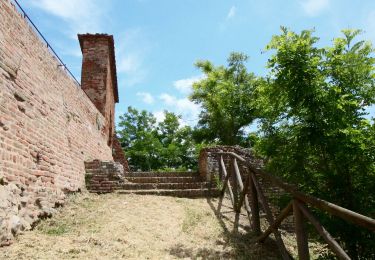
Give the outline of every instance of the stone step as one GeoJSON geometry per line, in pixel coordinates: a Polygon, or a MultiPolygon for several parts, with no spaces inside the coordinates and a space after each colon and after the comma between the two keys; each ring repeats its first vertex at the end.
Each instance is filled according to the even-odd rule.
{"type": "Polygon", "coordinates": [[[149,195],[157,195],[164,196],[185,197],[194,198],[201,197],[215,197],[219,196],[220,191],[216,189],[193,189],[173,190],[165,189],[167,190],[150,189],[152,190],[119,190],[115,191],[116,193],[121,194],[128,194],[149,195]]]}
{"type": "Polygon", "coordinates": [[[196,172],[130,172],[127,177],[197,177],[200,175],[196,172]]]}
{"type": "Polygon", "coordinates": [[[209,182],[193,182],[191,183],[125,183],[121,185],[120,189],[129,190],[144,190],[159,189],[163,190],[164,189],[178,190],[179,189],[203,189],[211,187],[209,182]]]}
{"type": "Polygon", "coordinates": [[[126,177],[126,180],[133,183],[189,183],[200,182],[202,181],[200,177],[196,176],[192,177],[126,177]]]}

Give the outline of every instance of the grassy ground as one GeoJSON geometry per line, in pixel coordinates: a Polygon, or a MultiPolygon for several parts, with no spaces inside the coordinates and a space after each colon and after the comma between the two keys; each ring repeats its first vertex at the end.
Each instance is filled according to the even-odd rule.
{"type": "Polygon", "coordinates": [[[53,218],[44,220],[32,231],[26,232],[18,237],[14,244],[8,247],[0,248],[0,259],[156,259],[278,259],[277,250],[271,242],[259,246],[250,242],[253,238],[246,228],[248,224],[247,216],[241,216],[239,233],[234,234],[232,213],[229,207],[223,206],[224,217],[220,219],[215,216],[216,199],[191,199],[155,196],[120,195],[112,194],[106,195],[78,194],[70,197],[68,203],[53,218]]]}
{"type": "MultiPolygon", "coordinates": [[[[278,252],[272,240],[268,240],[265,244],[260,245],[253,242],[254,237],[248,229],[249,223],[246,215],[242,214],[239,221],[239,232],[233,232],[234,214],[227,200],[222,207],[222,217],[218,218],[216,212],[218,203],[217,199],[190,199],[158,196],[120,195],[113,194],[99,195],[83,193],[71,196],[68,202],[53,218],[44,220],[32,231],[26,232],[18,237],[14,244],[8,247],[0,248],[0,259],[127,259],[279,259],[278,252]]],[[[286,243],[290,251],[295,251],[295,246],[286,239],[286,243]]]]}

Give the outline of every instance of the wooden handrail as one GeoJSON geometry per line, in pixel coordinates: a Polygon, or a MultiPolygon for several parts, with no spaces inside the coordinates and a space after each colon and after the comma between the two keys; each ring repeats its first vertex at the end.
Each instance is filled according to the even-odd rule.
{"type": "Polygon", "coordinates": [[[294,217],[298,252],[299,259],[310,259],[309,252],[307,235],[307,231],[304,226],[304,221],[308,220],[315,228],[327,243],[329,248],[341,259],[351,259],[340,246],[311,213],[306,205],[316,208],[355,224],[366,228],[374,232],[375,230],[375,220],[371,218],[316,197],[304,193],[299,191],[296,186],[289,184],[259,168],[254,166],[250,161],[233,152],[212,152],[220,156],[219,169],[225,178],[220,200],[218,205],[220,210],[224,194],[227,188],[231,196],[232,203],[236,213],[237,218],[242,206],[244,205],[249,217],[250,222],[254,232],[258,235],[257,242],[263,242],[273,232],[276,239],[276,243],[283,259],[290,259],[290,256],[286,249],[278,228],[284,219],[292,212],[294,217]],[[272,213],[268,200],[263,191],[261,185],[257,179],[257,175],[292,195],[292,199],[286,208],[282,210],[279,216],[275,219],[272,213]],[[260,201],[269,223],[268,229],[263,234],[261,231],[259,217],[260,219],[258,203],[260,201]],[[231,168],[227,174],[223,156],[231,156],[231,168]],[[237,161],[247,168],[243,174],[245,179],[245,185],[242,180],[241,171],[245,167],[239,167],[237,161]],[[230,184],[230,178],[236,178],[233,182],[233,191],[230,184]],[[250,195],[251,203],[249,203],[248,197],[250,195]],[[235,197],[233,192],[235,191],[235,197]]]}
{"type": "Polygon", "coordinates": [[[298,191],[296,187],[281,180],[281,179],[270,174],[261,169],[255,167],[249,162],[247,160],[233,152],[218,152],[217,154],[225,155],[229,155],[244,163],[246,163],[250,170],[264,178],[280,188],[288,192],[295,197],[304,202],[319,209],[324,211],[360,226],[364,227],[372,231],[375,231],[375,220],[371,218],[350,210],[329,202],[298,191]]]}

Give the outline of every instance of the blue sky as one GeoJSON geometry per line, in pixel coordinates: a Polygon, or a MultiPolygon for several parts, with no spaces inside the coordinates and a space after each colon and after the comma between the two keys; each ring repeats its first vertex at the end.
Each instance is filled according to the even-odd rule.
{"type": "MultiPolygon", "coordinates": [[[[344,28],[359,28],[365,31],[362,37],[375,43],[375,1],[371,0],[354,1],[342,0],[286,0],[282,1],[270,0],[255,1],[247,0],[230,1],[216,0],[37,0],[18,0],[32,19],[76,77],[80,80],[81,54],[76,33],[106,33],[114,35],[115,41],[120,102],[116,109],[117,115],[126,111],[127,107],[131,106],[153,112],[160,121],[164,109],[181,114],[185,124],[196,124],[200,108],[188,100],[191,84],[202,76],[200,71],[193,66],[198,59],[207,59],[218,65],[226,63],[226,59],[231,51],[241,51],[251,56],[247,68],[259,75],[265,75],[267,71],[265,66],[270,53],[261,52],[273,35],[278,34],[282,25],[296,31],[315,28],[317,36],[321,38],[320,45],[330,45],[333,38],[340,35],[340,30],[344,28]]],[[[371,109],[371,116],[375,116],[375,109],[371,109]]]]}

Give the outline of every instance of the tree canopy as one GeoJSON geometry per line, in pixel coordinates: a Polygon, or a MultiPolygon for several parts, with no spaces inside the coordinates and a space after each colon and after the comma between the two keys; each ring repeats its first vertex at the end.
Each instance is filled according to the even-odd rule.
{"type": "Polygon", "coordinates": [[[201,139],[216,140],[220,143],[228,145],[233,145],[240,142],[243,135],[242,128],[251,124],[256,117],[256,113],[254,103],[254,90],[258,83],[259,79],[252,73],[247,72],[245,64],[249,57],[242,53],[232,52],[227,61],[229,66],[215,66],[209,61],[197,61],[196,66],[206,75],[203,79],[193,85],[193,92],[189,98],[194,102],[201,105],[202,109],[196,130],[196,136],[201,139]]]}
{"type": "MultiPolygon", "coordinates": [[[[375,207],[374,193],[375,187],[375,160],[374,123],[364,117],[366,106],[374,104],[375,92],[375,75],[373,49],[370,43],[362,41],[355,41],[355,37],[361,32],[357,30],[343,30],[343,37],[334,39],[332,47],[318,47],[318,38],[314,36],[312,31],[302,31],[299,35],[282,27],[282,34],[273,37],[266,50],[276,51],[269,60],[270,75],[267,83],[257,90],[259,92],[258,107],[262,111],[261,128],[262,136],[256,150],[268,159],[267,167],[274,173],[281,175],[284,179],[299,184],[302,189],[321,198],[366,215],[373,215],[375,207]]],[[[332,220],[325,218],[332,233],[336,236],[340,237],[353,257],[370,257],[371,249],[374,245],[374,236],[369,236],[367,232],[336,219],[332,220]]]]}
{"type": "Polygon", "coordinates": [[[128,111],[123,115],[121,115],[117,133],[119,137],[120,142],[126,153],[129,164],[132,170],[136,171],[139,170],[145,171],[154,170],[162,170],[175,169],[179,170],[196,169],[197,165],[197,154],[199,151],[199,144],[197,147],[192,138],[192,130],[190,126],[181,126],[178,116],[173,113],[166,111],[164,113],[165,117],[163,121],[157,123],[153,114],[146,111],[139,111],[133,107],[128,107],[128,111]]]}

